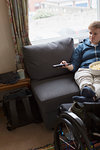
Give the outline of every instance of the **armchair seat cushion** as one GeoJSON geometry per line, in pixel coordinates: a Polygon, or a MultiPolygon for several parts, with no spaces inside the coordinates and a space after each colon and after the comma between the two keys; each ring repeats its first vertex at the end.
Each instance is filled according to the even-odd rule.
{"type": "MultiPolygon", "coordinates": [[[[76,94],[78,94],[79,90],[77,86],[74,81],[73,74],[71,73],[68,74],[56,77],[50,78],[51,79],[39,80],[38,82],[33,80],[31,83],[32,90],[36,99],[37,99],[37,102],[40,108],[41,114],[44,121],[45,121],[45,117],[44,117],[46,113],[53,116],[56,116],[55,114],[53,115],[52,114],[55,113],[55,110],[57,110],[58,106],[63,103],[72,103],[72,96],[76,94]],[[52,113],[51,115],[51,111],[52,113]]],[[[54,125],[56,120],[52,122],[54,125]]],[[[51,126],[50,123],[50,119],[49,122],[49,126],[51,126]]]]}

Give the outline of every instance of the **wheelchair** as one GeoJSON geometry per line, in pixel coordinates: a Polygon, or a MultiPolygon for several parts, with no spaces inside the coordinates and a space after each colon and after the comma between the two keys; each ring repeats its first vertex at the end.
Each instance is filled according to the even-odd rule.
{"type": "Polygon", "coordinates": [[[58,110],[57,121],[54,131],[54,144],[55,150],[100,150],[100,101],[96,102],[87,102],[79,103],[77,104],[82,106],[80,107],[83,107],[85,111],[82,112],[84,116],[80,117],[81,111],[79,115],[76,113],[71,111],[67,108],[67,104],[61,104],[58,110]]]}

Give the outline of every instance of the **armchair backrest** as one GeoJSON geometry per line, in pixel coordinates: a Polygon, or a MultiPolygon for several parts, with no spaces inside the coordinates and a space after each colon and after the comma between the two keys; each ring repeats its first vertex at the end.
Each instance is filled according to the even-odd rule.
{"type": "Polygon", "coordinates": [[[73,39],[71,38],[65,38],[67,39],[63,39],[56,41],[44,44],[40,44],[24,46],[23,49],[24,62],[28,73],[31,79],[36,79],[38,80],[52,77],[64,74],[69,71],[66,70],[68,69],[56,68],[52,68],[53,64],[57,64],[61,62],[62,60],[66,60],[68,63],[74,50],[74,46],[73,39]]]}

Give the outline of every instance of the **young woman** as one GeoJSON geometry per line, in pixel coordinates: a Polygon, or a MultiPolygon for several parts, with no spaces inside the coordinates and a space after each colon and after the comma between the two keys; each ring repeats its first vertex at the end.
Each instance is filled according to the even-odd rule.
{"type": "Polygon", "coordinates": [[[93,101],[99,98],[100,98],[100,76],[95,76],[90,73],[89,69],[89,65],[94,62],[99,61],[100,61],[100,21],[96,21],[92,23],[91,23],[88,28],[89,32],[89,38],[83,40],[83,42],[78,45],[73,54],[71,60],[71,65],[67,65],[69,64],[65,61],[60,62],[65,65],[64,68],[66,68],[71,71],[75,72],[75,80],[79,87],[81,92],[80,91],[81,96],[76,96],[72,98],[79,100],[80,101],[93,101]]]}

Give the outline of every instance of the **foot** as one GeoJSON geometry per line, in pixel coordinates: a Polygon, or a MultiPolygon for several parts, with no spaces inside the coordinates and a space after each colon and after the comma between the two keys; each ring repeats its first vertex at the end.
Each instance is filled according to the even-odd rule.
{"type": "Polygon", "coordinates": [[[86,86],[85,86],[82,90],[80,94],[85,97],[90,98],[91,98],[95,97],[95,93],[90,87],[86,86]]]}
{"type": "Polygon", "coordinates": [[[93,98],[89,98],[82,96],[74,96],[71,98],[75,101],[80,102],[93,102],[94,101],[93,98]]]}

